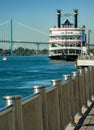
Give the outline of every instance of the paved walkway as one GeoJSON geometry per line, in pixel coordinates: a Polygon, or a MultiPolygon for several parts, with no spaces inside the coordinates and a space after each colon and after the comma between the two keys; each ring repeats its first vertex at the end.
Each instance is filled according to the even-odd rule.
{"type": "MultiPolygon", "coordinates": [[[[65,130],[94,130],[94,101],[88,108],[85,112],[81,118],[79,118],[79,120],[76,126],[77,127],[71,127],[73,126],[67,127],[67,129],[65,130]]],[[[78,119],[77,118],[77,120],[78,120],[78,119]]]]}
{"type": "Polygon", "coordinates": [[[93,102],[84,114],[83,117],[81,117],[77,125],[79,125],[73,130],[94,130],[94,102],[93,102]]]}
{"type": "Polygon", "coordinates": [[[93,102],[86,112],[86,116],[84,120],[83,119],[83,123],[80,129],[81,130],[94,130],[94,102],[93,102]]]}

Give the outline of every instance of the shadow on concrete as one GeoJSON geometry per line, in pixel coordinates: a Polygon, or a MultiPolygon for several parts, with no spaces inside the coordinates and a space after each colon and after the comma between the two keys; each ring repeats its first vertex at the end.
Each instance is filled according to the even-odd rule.
{"type": "Polygon", "coordinates": [[[94,102],[93,102],[86,111],[80,119],[79,121],[74,129],[74,130],[78,130],[83,126],[94,126],[94,124],[83,124],[83,123],[87,116],[94,116],[94,114],[89,114],[89,112],[90,112],[93,107],[94,109],[94,102]]]}

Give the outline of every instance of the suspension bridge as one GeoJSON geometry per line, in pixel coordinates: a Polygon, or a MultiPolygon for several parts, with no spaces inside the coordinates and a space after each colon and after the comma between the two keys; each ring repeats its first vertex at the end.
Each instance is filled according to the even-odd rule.
{"type": "MultiPolygon", "coordinates": [[[[36,45],[37,47],[37,52],[39,49],[40,45],[45,46],[45,44],[47,49],[48,43],[49,42],[39,41],[40,40],[35,41],[34,39],[32,40],[31,40],[33,36],[32,33],[30,36],[30,31],[28,35],[26,30],[25,31],[22,29],[21,28],[22,34],[23,36],[21,36],[25,39],[25,36],[24,35],[27,35],[28,36],[29,35],[31,39],[30,40],[18,40],[17,38],[17,34],[18,34],[20,33],[16,31],[16,34],[14,31],[14,23],[15,23],[28,30],[33,32],[41,34],[43,38],[44,36],[48,37],[48,34],[39,30],[26,25],[19,22],[11,19],[10,21],[7,21],[1,24],[0,25],[0,29],[1,27],[0,32],[0,44],[2,47],[2,44],[6,47],[6,45],[2,43],[7,43],[9,44],[10,51],[12,55],[13,51],[13,47],[14,45],[19,46],[16,44],[22,44],[20,45],[24,44],[27,48],[27,44],[28,44],[36,45]],[[22,33],[26,32],[26,34],[24,34],[22,33]],[[17,40],[14,40],[15,39],[17,40]]],[[[16,27],[18,28],[17,25],[16,27]]],[[[29,46],[30,49],[30,45],[29,46]]]]}

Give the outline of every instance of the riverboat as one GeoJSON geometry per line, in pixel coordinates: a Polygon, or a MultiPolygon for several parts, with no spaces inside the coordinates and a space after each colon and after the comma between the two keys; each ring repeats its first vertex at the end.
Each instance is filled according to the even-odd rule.
{"type": "Polygon", "coordinates": [[[58,60],[75,61],[78,57],[78,56],[82,54],[86,54],[87,52],[86,36],[85,31],[85,25],[81,26],[83,27],[78,27],[78,10],[75,9],[74,12],[74,24],[69,21],[69,16],[70,16],[69,14],[65,14],[65,16],[68,18],[63,22],[65,23],[61,24],[61,10],[57,10],[57,18],[58,24],[57,28],[55,25],[53,28],[50,28],[49,41],[49,56],[51,60],[58,60]]]}

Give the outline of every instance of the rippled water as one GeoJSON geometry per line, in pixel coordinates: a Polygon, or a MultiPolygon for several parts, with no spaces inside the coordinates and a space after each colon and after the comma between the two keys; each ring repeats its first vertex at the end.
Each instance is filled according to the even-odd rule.
{"type": "Polygon", "coordinates": [[[77,71],[73,62],[56,61],[52,61],[46,56],[10,56],[7,61],[3,61],[1,56],[0,59],[0,106],[2,106],[4,102],[3,101],[2,97],[8,95],[21,95],[24,97],[29,95],[32,94],[32,87],[37,85],[41,86],[42,85],[46,85],[44,86],[50,87],[51,85],[50,81],[54,79],[63,79],[63,75],[66,74],[71,74],[73,70],[74,71],[77,71]]]}

